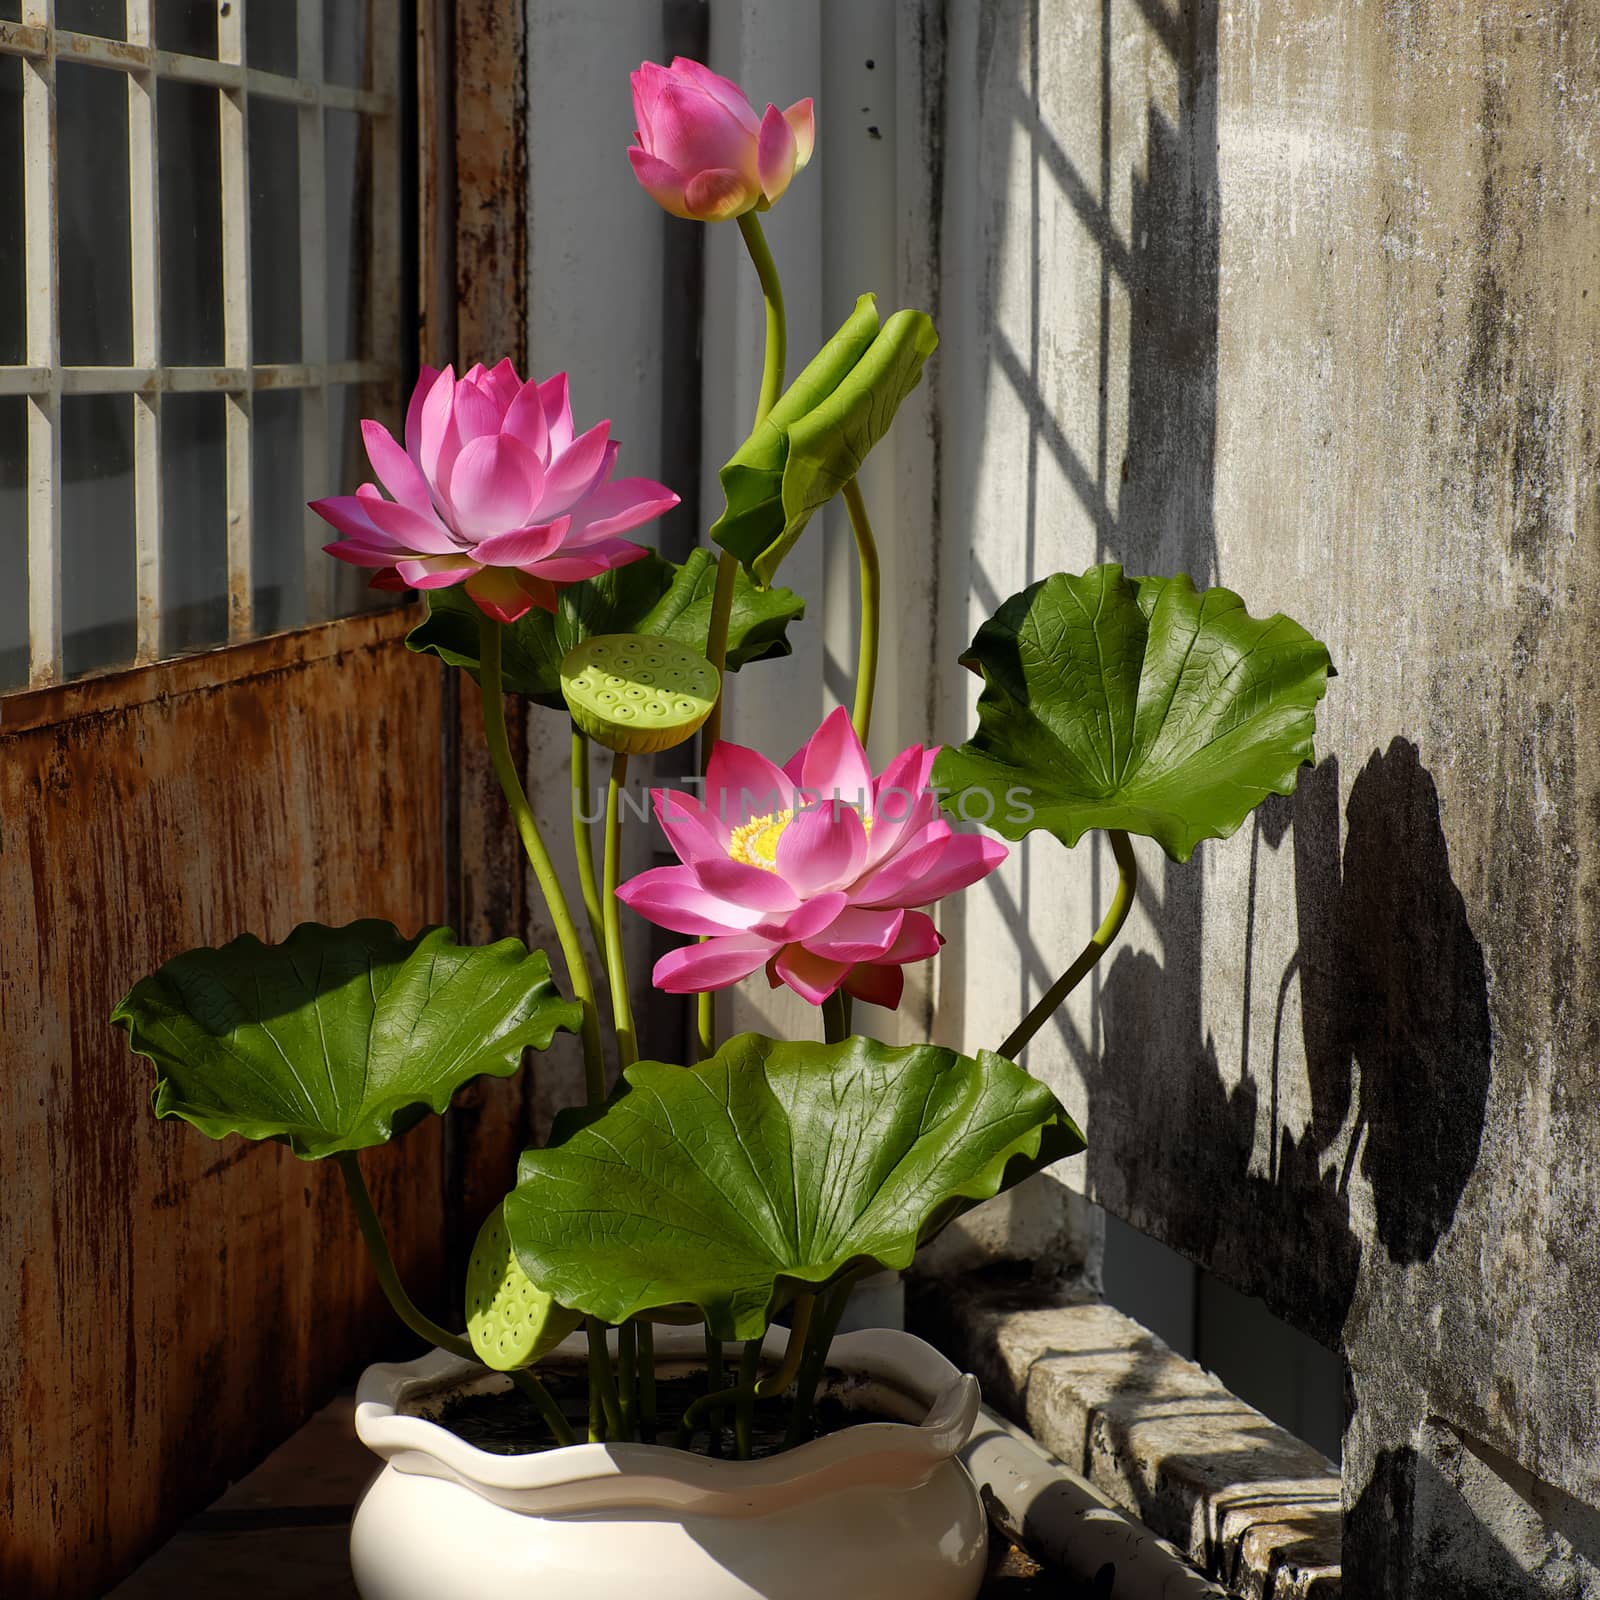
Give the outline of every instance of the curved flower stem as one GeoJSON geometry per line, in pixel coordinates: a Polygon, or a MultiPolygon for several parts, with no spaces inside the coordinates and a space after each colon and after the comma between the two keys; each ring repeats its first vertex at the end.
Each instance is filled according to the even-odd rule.
{"type": "Polygon", "coordinates": [[[1120,931],[1127,918],[1135,896],[1138,878],[1137,864],[1128,835],[1124,830],[1111,829],[1109,833],[1113,853],[1119,869],[1119,882],[1104,919],[1078,957],[999,1047],[998,1054],[1013,1060],[1078,984],[1097,963],[1120,931]]]}
{"type": "Polygon", "coordinates": [[[625,785],[629,756],[619,752],[614,754],[608,789],[604,840],[602,912],[607,973],[612,996],[614,1026],[620,1067],[625,1068],[637,1061],[636,1035],[629,991],[617,893],[620,871],[620,838],[619,797],[625,785]]]}
{"type": "Polygon", "coordinates": [[[588,1103],[599,1105],[605,1098],[604,1070],[595,993],[580,940],[568,904],[510,752],[504,712],[500,625],[485,616],[480,624],[480,669],[485,736],[492,762],[525,851],[537,877],[566,965],[569,985],[583,1012],[582,1034],[588,1103]]]}
{"type": "Polygon", "coordinates": [[[605,952],[605,940],[600,895],[594,862],[592,820],[587,812],[590,795],[590,740],[575,724],[572,730],[571,755],[571,789],[573,836],[581,888],[592,939],[597,952],[605,952]]]}
{"type": "Polygon", "coordinates": [[[849,1036],[848,998],[841,988],[822,1003],[825,1043],[840,1043],[849,1036]]]}
{"type": "Polygon", "coordinates": [[[776,1372],[760,1380],[755,1391],[758,1398],[768,1398],[782,1394],[796,1378],[802,1359],[816,1303],[816,1295],[806,1294],[798,1297],[795,1303],[784,1361],[776,1372]]]}
{"type": "Polygon", "coordinates": [[[866,745],[870,730],[878,662],[880,617],[880,568],[878,551],[857,479],[853,478],[844,485],[843,494],[858,552],[861,610],[856,688],[852,720],[857,737],[866,745]]]}
{"type": "Polygon", "coordinates": [[[448,1331],[421,1312],[411,1299],[401,1283],[355,1152],[343,1151],[337,1154],[338,1164],[367,1249],[381,1286],[393,1309],[407,1327],[427,1342],[454,1355],[474,1361],[478,1359],[469,1341],[448,1331]]]}
{"type": "Polygon", "coordinates": [[[568,1446],[575,1443],[575,1437],[569,1424],[544,1385],[532,1373],[525,1370],[514,1370],[509,1375],[515,1386],[531,1400],[552,1432],[559,1446],[568,1446]]]}
{"type": "MultiPolygon", "coordinates": [[[[752,210],[738,217],[740,232],[762,288],[766,316],[763,376],[752,428],[760,425],[782,391],[786,359],[786,322],[781,282],[757,212],[752,210]]],[[[706,653],[721,678],[726,664],[727,640],[738,562],[725,550],[719,556],[706,653]]],[[[716,1049],[715,994],[710,991],[700,994],[697,1004],[697,1047],[700,1060],[710,1056],[716,1049]]],[[[701,733],[702,775],[721,735],[722,699],[720,694],[701,733]]]]}
{"type": "Polygon", "coordinates": [[[594,1395],[598,1394],[605,1424],[606,1437],[614,1441],[624,1438],[619,1399],[606,1336],[606,1325],[598,1318],[590,1317],[586,1319],[591,1397],[591,1442],[593,1442],[594,1395]]]}

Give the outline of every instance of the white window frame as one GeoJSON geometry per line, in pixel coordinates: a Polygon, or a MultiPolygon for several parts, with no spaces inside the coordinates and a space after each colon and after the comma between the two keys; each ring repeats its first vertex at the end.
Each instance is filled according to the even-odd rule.
{"type": "MultiPolygon", "coordinates": [[[[359,89],[324,81],[323,0],[234,0],[219,16],[219,60],[156,49],[153,0],[125,0],[125,42],[56,28],[54,0],[23,0],[21,22],[0,22],[0,55],[19,56],[22,64],[25,365],[0,367],[0,395],[27,397],[27,537],[29,688],[53,685],[63,678],[61,551],[61,397],[125,393],[133,396],[136,666],[164,659],[161,590],[163,544],[160,460],[162,397],[170,393],[221,393],[226,407],[228,643],[255,638],[252,596],[252,397],[259,390],[290,389],[302,392],[302,500],[331,493],[327,393],[335,384],[398,384],[397,360],[329,362],[326,308],[324,111],[344,109],[371,120],[371,237],[374,260],[394,266],[373,274],[371,349],[398,353],[401,328],[399,0],[369,0],[368,45],[374,88],[359,89]],[[128,99],[132,358],[129,366],[63,366],[58,287],[56,67],[61,60],[125,73],[128,99]],[[161,363],[158,189],[158,86],[162,80],[209,86],[219,90],[224,362],[219,366],[172,366],[161,363]],[[253,359],[250,318],[248,99],[253,96],[288,102],[298,107],[301,361],[294,364],[259,364],[253,359]],[[250,4],[296,5],[298,61],[294,78],[253,68],[245,58],[245,11],[250,4]]],[[[308,510],[305,516],[307,622],[324,621],[333,613],[333,573],[321,550],[327,527],[308,510]]]]}

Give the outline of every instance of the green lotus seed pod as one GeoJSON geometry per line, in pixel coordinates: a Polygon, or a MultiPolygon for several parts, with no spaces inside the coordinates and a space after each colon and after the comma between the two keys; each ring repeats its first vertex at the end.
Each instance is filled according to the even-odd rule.
{"type": "Polygon", "coordinates": [[[470,1256],[465,1285],[467,1331],[474,1350],[487,1366],[502,1372],[529,1366],[583,1324],[581,1314],[560,1306],[526,1276],[514,1256],[499,1206],[484,1221],[470,1256]]]}
{"type": "Polygon", "coordinates": [[[621,754],[643,754],[670,748],[690,738],[708,718],[720,692],[719,674],[702,653],[688,645],[666,638],[622,634],[592,636],[567,653],[560,670],[561,688],[575,725],[598,743],[621,754]]]}

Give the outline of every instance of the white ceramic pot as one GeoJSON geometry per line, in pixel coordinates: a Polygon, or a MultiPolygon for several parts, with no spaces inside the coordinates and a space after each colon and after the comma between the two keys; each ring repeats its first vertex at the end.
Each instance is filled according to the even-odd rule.
{"type": "MultiPolygon", "coordinates": [[[[975,1487],[957,1457],[980,1408],[978,1386],[926,1343],[901,1331],[869,1330],[835,1338],[828,1361],[850,1375],[850,1403],[906,1420],[857,1424],[775,1456],[740,1463],[644,1444],[584,1444],[517,1457],[484,1453],[426,1417],[430,1396],[507,1387],[505,1378],[437,1350],[409,1364],[371,1366],[357,1387],[356,1430],[362,1441],[386,1462],[358,1505],[351,1540],[354,1578],[364,1600],[741,1600],[974,1600],[983,1579],[987,1523],[975,1487]]],[[[705,1366],[700,1330],[659,1328],[657,1368],[663,1377],[705,1366]]],[[[766,1355],[781,1360],[787,1335],[780,1327],[767,1335],[766,1355]]],[[[585,1347],[579,1335],[559,1351],[578,1363],[585,1347]]]]}

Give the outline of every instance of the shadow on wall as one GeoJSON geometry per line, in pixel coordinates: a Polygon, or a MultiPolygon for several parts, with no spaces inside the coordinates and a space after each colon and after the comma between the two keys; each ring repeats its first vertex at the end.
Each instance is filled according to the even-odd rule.
{"type": "Polygon", "coordinates": [[[1278,985],[1270,1081],[1226,1084],[1198,1007],[1198,944],[1169,945],[1160,964],[1149,953],[1120,954],[1104,987],[1105,1048],[1089,1082],[1091,1123],[1115,1134],[1090,1146],[1088,1158],[1094,1188],[1138,1225],[1141,1215],[1177,1247],[1201,1259],[1336,1350],[1362,1262],[1361,1247],[1349,1224],[1348,1188],[1356,1159],[1372,1187],[1379,1243],[1396,1266],[1428,1261],[1447,1230],[1477,1159],[1487,1099],[1491,1044],[1485,967],[1450,870],[1436,790],[1412,743],[1399,738],[1367,761],[1350,790],[1342,864],[1339,852],[1339,769],[1334,757],[1304,775],[1295,797],[1263,806],[1253,827],[1252,852],[1293,839],[1299,944],[1278,985]],[[1302,1034],[1312,1096],[1312,1121],[1301,1137],[1278,1125],[1278,1076],[1286,993],[1300,979],[1302,1034]],[[1273,1129],[1268,1173],[1249,1171],[1261,1115],[1273,1129]],[[1143,1110],[1176,1097],[1182,1114],[1153,1121],[1143,1110]],[[1244,1219],[1239,1234],[1220,1233],[1232,1219],[1244,1219]]]}
{"type": "Polygon", "coordinates": [[[1346,1515],[1346,1589],[1408,1600],[1447,1595],[1454,1600],[1576,1600],[1600,1592],[1600,1511],[1535,1480],[1506,1458],[1435,1420],[1422,1429],[1423,1451],[1408,1445],[1380,1452],[1366,1488],[1346,1515]]]}
{"type": "MultiPolygon", "coordinates": [[[[1364,1255],[1350,1221],[1349,1186],[1357,1163],[1372,1189],[1377,1239],[1369,1246],[1396,1268],[1429,1262],[1450,1225],[1479,1155],[1489,1085],[1491,1038],[1485,963],[1451,872],[1436,788],[1413,743],[1398,737],[1366,760],[1349,791],[1341,853],[1339,761],[1306,772],[1293,799],[1270,802],[1253,817],[1240,1068],[1226,1072],[1204,1023],[1204,875],[1199,863],[1169,864],[1141,892],[1158,930],[1155,953],[1122,951],[1103,979],[1094,1035],[1085,1040],[1065,1014],[1054,1025],[1088,1087],[1090,1191],[1113,1211],[1208,1265],[1338,1352],[1364,1255]],[[1292,848],[1299,948],[1278,980],[1269,1074],[1251,1074],[1249,1041],[1256,876],[1261,851],[1292,848]],[[1282,1126],[1279,1078],[1287,994],[1296,978],[1311,1097],[1310,1124],[1297,1134],[1282,1126]],[[1268,1171],[1251,1171],[1262,1117],[1268,1119],[1268,1171]]],[[[1032,145],[1032,262],[1040,262],[1040,187],[1054,183],[1100,248],[1098,438],[1068,439],[1041,383],[1042,269],[1033,270],[1032,347],[1019,347],[1000,326],[993,286],[979,289],[992,377],[1013,389],[1028,419],[1026,548],[1032,558],[1040,534],[1033,484],[1042,452],[1071,486],[1096,532],[1096,556],[1141,572],[1189,571],[1198,585],[1222,581],[1213,515],[1217,405],[1220,216],[1216,0],[1188,0],[1177,10],[1138,0],[1146,27],[1177,70],[1176,116],[1151,103],[1126,240],[1096,195],[1113,194],[1112,0],[1100,4],[1100,174],[1082,174],[1055,139],[1040,99],[1041,20],[1038,0],[985,8],[978,68],[986,123],[1032,145]],[[1114,285],[1129,302],[1126,452],[1108,462],[1114,285]]],[[[1371,1505],[1413,1482],[1391,1459],[1351,1517],[1355,1544],[1370,1539],[1371,1505]]],[[[1023,943],[1024,983],[1054,977],[1054,954],[1023,943]]],[[[991,212],[987,235],[1001,241],[1016,222],[991,212]]],[[[979,564],[972,576],[980,600],[998,603],[979,564]]],[[[1015,927],[1028,927],[1027,898],[1006,910],[1015,927]]]]}

